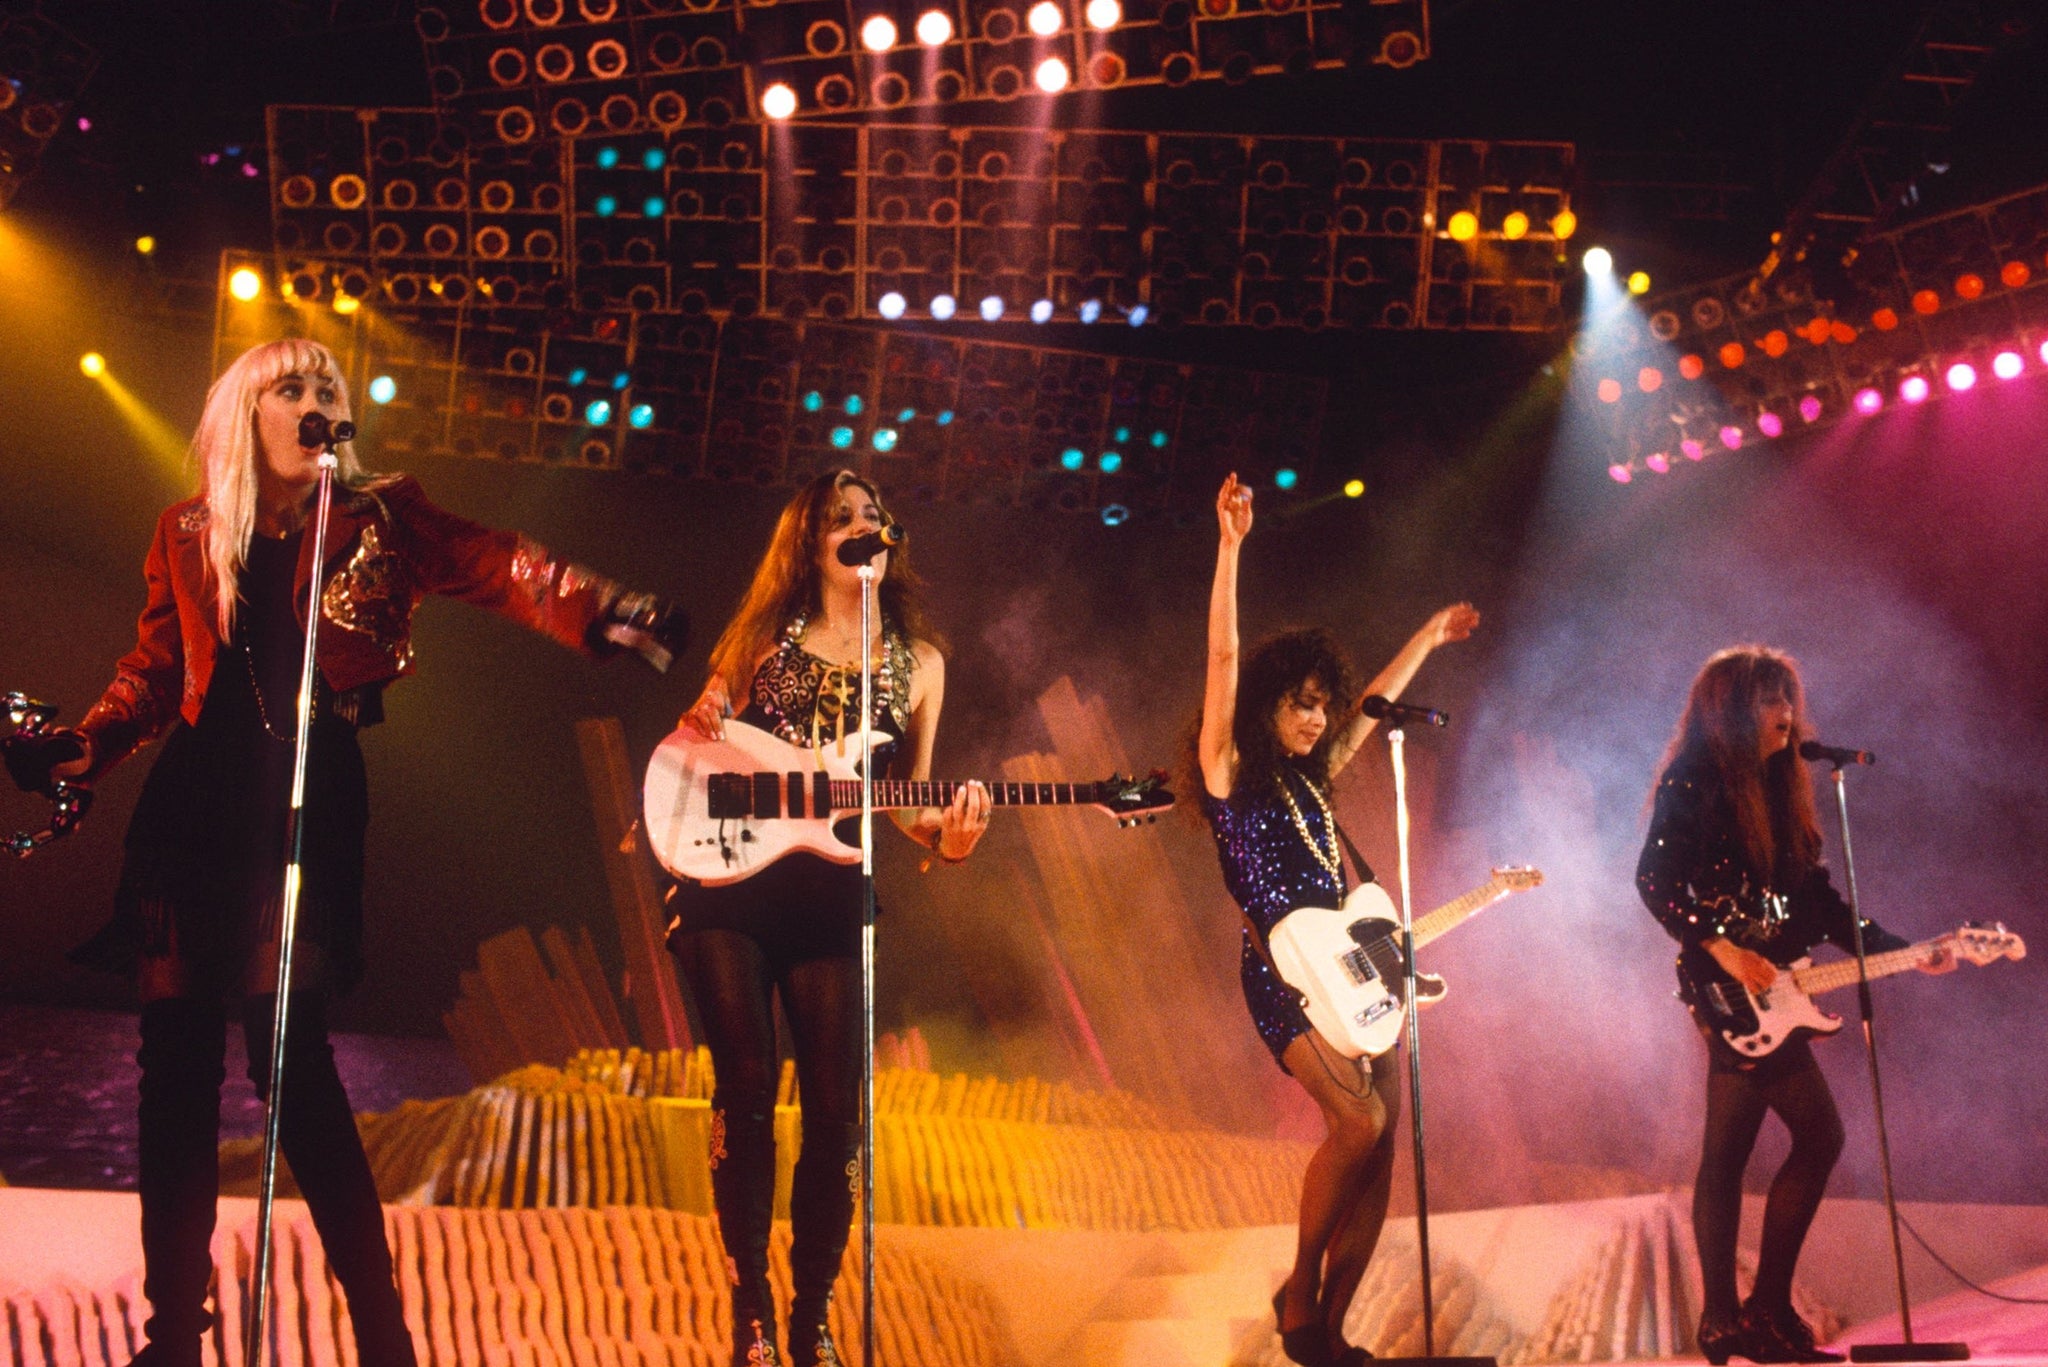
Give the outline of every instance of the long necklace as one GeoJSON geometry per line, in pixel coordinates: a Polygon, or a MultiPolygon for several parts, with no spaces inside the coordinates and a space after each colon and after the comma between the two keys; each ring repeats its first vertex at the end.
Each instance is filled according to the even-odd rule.
{"type": "Polygon", "coordinates": [[[1320,788],[1311,780],[1303,779],[1322,816],[1325,839],[1320,843],[1313,835],[1302,811],[1295,799],[1283,769],[1280,775],[1280,790],[1296,829],[1319,865],[1336,881],[1341,884],[1341,854],[1336,845],[1334,815],[1320,788]]]}
{"type": "Polygon", "coordinates": [[[252,691],[258,710],[260,724],[266,733],[279,742],[295,742],[296,735],[281,734],[273,726],[268,716],[263,693],[257,677],[253,662],[253,650],[245,645],[240,651],[244,659],[252,691]]]}

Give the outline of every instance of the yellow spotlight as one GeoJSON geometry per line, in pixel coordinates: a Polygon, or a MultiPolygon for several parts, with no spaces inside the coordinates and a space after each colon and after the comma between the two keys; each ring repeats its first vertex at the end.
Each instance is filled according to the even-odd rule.
{"type": "Polygon", "coordinates": [[[1627,279],[1627,287],[1630,294],[1640,296],[1648,293],[1651,286],[1651,278],[1647,272],[1639,270],[1630,274],[1627,279]]]}
{"type": "Polygon", "coordinates": [[[1575,213],[1567,209],[1559,212],[1550,222],[1551,229],[1555,237],[1560,241],[1568,239],[1575,233],[1578,223],[1575,213]]]}
{"type": "Polygon", "coordinates": [[[348,316],[357,312],[361,305],[361,301],[350,295],[337,293],[333,301],[332,308],[335,313],[342,316],[348,316]]]}
{"type": "Polygon", "coordinates": [[[1527,214],[1518,210],[1509,213],[1503,221],[1502,228],[1503,237],[1509,240],[1519,240],[1525,237],[1530,227],[1530,221],[1527,214]]]}
{"type": "Polygon", "coordinates": [[[1362,479],[1354,478],[1347,481],[1343,487],[1343,492],[1347,498],[1360,498],[1366,490],[1366,484],[1362,479]]]}
{"type": "Polygon", "coordinates": [[[146,256],[152,255],[157,245],[156,239],[150,235],[142,235],[135,240],[134,247],[139,254],[146,256]]]}
{"type": "Polygon", "coordinates": [[[1460,210],[1452,214],[1448,224],[1448,234],[1453,240],[1462,242],[1472,240],[1478,233],[1478,221],[1476,215],[1468,210],[1460,210]]]}
{"type": "Polygon", "coordinates": [[[778,82],[769,86],[762,94],[760,103],[763,114],[771,119],[780,120],[789,118],[796,111],[797,99],[794,89],[785,83],[778,82]]]}
{"type": "Polygon", "coordinates": [[[88,352],[82,356],[79,363],[81,372],[89,378],[98,378],[104,374],[107,368],[106,361],[100,353],[94,352],[88,352]]]}
{"type": "Polygon", "coordinates": [[[228,287],[231,295],[238,301],[247,302],[255,300],[262,292],[262,278],[255,269],[244,267],[236,270],[231,274],[228,287]]]}

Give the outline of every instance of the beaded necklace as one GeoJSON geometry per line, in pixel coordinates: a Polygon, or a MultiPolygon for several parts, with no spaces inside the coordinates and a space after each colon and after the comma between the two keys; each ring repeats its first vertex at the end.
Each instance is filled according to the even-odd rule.
{"type": "Polygon", "coordinates": [[[1322,816],[1325,834],[1323,842],[1317,841],[1292,793],[1285,769],[1280,774],[1280,791],[1296,829],[1318,864],[1341,886],[1341,853],[1336,845],[1334,815],[1320,788],[1311,780],[1303,779],[1322,816]]]}

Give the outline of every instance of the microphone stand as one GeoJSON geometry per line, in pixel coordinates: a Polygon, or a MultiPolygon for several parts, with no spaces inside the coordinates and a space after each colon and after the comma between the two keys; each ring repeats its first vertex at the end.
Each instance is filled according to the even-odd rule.
{"type": "Polygon", "coordinates": [[[872,557],[860,565],[858,575],[861,585],[860,637],[861,679],[861,803],[860,836],[862,877],[861,988],[863,1033],[861,1072],[863,1094],[860,1179],[862,1274],[862,1367],[876,1367],[876,1308],[874,1161],[876,1087],[874,1063],[875,1051],[876,904],[874,875],[872,727],[872,620],[876,573],[872,557]]]}
{"type": "Polygon", "coordinates": [[[1874,1113],[1902,1331],[1902,1342],[1852,1345],[1849,1356],[1854,1362],[1962,1361],[1970,1358],[1969,1346],[1961,1342],[1917,1343],[1914,1338],[1904,1263],[1875,1034],[1874,1016],[1847,803],[1843,763],[1837,758],[1833,762],[1833,783],[1838,813],[1858,975],[1858,1000],[1874,1105],[1874,1113]]]}
{"type": "Polygon", "coordinates": [[[273,1212],[288,1015],[297,916],[302,888],[303,811],[316,673],[316,650],[319,629],[326,539],[337,460],[331,433],[320,456],[304,646],[297,703],[294,763],[288,815],[288,850],[278,928],[278,967],[259,1196],[254,1283],[247,1324],[247,1359],[251,1367],[261,1367],[264,1357],[269,1306],[273,1212]]]}

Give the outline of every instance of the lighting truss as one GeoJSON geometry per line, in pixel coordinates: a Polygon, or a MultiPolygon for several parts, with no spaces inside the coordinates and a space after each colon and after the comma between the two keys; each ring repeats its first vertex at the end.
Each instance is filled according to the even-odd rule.
{"type": "Polygon", "coordinates": [[[1905,381],[1919,375],[1938,396],[1949,367],[1961,361],[1988,376],[1995,353],[2010,350],[2024,358],[2024,373],[2036,374],[2048,363],[2039,353],[2048,326],[2048,185],[1888,231],[1864,243],[1840,301],[1819,298],[1805,270],[1784,271],[1759,290],[1748,272],[1653,297],[1611,305],[1605,317],[1589,317],[1578,339],[1573,389],[1604,433],[1606,464],[1631,473],[1671,468],[1738,446],[1854,416],[1859,393],[1874,409],[1893,405],[1905,381]]]}
{"type": "Polygon", "coordinates": [[[4,209],[39,165],[44,148],[58,132],[71,105],[84,88],[98,62],[97,53],[36,10],[22,14],[0,10],[0,209],[4,209]]]}
{"type": "Polygon", "coordinates": [[[1006,320],[1137,320],[1203,325],[1541,330],[1557,325],[1563,249],[1549,224],[1570,209],[1575,149],[1568,143],[1261,137],[1209,134],[797,122],[501,144],[476,140],[432,111],[275,107],[270,111],[274,233],[279,252],[323,268],[346,268],[392,304],[557,306],[800,320],[883,319],[890,294],[918,316],[945,294],[968,316],[992,298],[1006,320]],[[1456,241],[1447,227],[1459,211],[1472,215],[1475,232],[1456,241]]]}
{"type": "Polygon", "coordinates": [[[1029,25],[1026,0],[935,0],[951,31],[945,42],[927,46],[914,36],[917,18],[932,5],[882,0],[476,0],[420,8],[417,18],[436,106],[465,115],[502,141],[709,126],[757,117],[760,92],[775,81],[791,85],[803,114],[841,114],[1033,95],[1032,71],[1049,56],[1064,60],[1077,90],[1251,79],[1368,61],[1403,68],[1430,55],[1428,0],[1125,0],[1106,28],[1090,24],[1084,0],[1057,0],[1059,30],[1043,37],[1029,25]],[[861,41],[862,26],[878,14],[892,20],[897,39],[883,51],[870,51],[861,41]]]}
{"type": "Polygon", "coordinates": [[[1257,481],[1290,466],[1309,484],[1316,466],[1328,389],[1322,379],[1104,356],[1071,350],[827,323],[625,311],[579,313],[520,306],[363,307],[343,316],[327,305],[269,291],[255,304],[228,301],[225,280],[239,266],[275,272],[272,260],[231,253],[223,259],[214,351],[219,365],[255,341],[292,332],[325,340],[342,356],[363,435],[385,465],[428,452],[782,486],[845,464],[874,472],[901,499],[1087,510],[1117,503],[1139,512],[1202,508],[1231,469],[1257,481]],[[382,406],[367,399],[369,381],[382,374],[395,382],[396,398],[382,406]]]}

